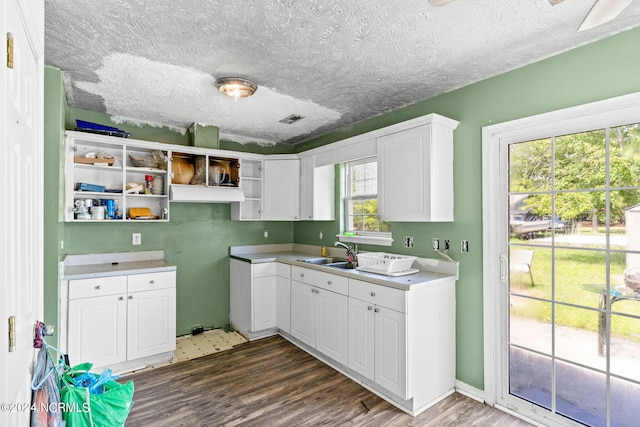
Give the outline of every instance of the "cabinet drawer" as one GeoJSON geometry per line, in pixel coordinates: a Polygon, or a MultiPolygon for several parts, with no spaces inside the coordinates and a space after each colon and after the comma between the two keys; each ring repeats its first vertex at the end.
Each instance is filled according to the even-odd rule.
{"type": "Polygon", "coordinates": [[[176,271],[168,271],[166,272],[158,272],[141,274],[129,275],[128,278],[128,292],[147,291],[151,290],[175,287],[176,281],[176,271]]]}
{"type": "Polygon", "coordinates": [[[407,313],[406,300],[406,292],[402,290],[362,281],[355,279],[349,279],[349,296],[355,298],[404,313],[407,313]]]}
{"type": "Polygon", "coordinates": [[[314,286],[336,292],[343,295],[348,295],[348,278],[316,270],[296,266],[292,266],[292,279],[314,286]]]}
{"type": "Polygon", "coordinates": [[[276,262],[268,262],[270,263],[265,263],[253,264],[253,277],[255,278],[259,277],[274,276],[276,275],[276,262]]]}
{"type": "Polygon", "coordinates": [[[276,274],[277,276],[289,279],[291,274],[290,273],[291,266],[288,264],[280,263],[276,263],[276,274]]]}
{"type": "Polygon", "coordinates": [[[118,294],[125,294],[127,291],[127,276],[115,276],[95,278],[72,280],[69,281],[69,300],[94,297],[118,294]]]}

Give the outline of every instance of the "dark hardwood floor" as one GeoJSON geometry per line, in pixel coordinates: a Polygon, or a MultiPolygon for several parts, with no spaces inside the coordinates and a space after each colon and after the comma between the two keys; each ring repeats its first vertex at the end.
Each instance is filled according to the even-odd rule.
{"type": "Polygon", "coordinates": [[[135,385],[134,404],[126,424],[128,427],[145,426],[351,426],[529,426],[528,423],[462,395],[455,393],[414,418],[408,415],[328,366],[298,348],[281,337],[272,337],[239,346],[231,350],[172,365],[142,371],[124,376],[121,381],[133,380],[135,385]]]}

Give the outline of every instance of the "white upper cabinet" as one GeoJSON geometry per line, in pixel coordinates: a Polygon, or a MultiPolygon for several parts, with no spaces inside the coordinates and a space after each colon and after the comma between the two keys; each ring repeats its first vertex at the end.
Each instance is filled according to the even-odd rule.
{"type": "Polygon", "coordinates": [[[278,220],[291,221],[299,219],[299,199],[300,183],[299,179],[300,169],[300,161],[297,159],[270,159],[264,161],[264,189],[263,212],[263,219],[267,221],[272,220],[278,220]]]}
{"type": "Polygon", "coordinates": [[[245,197],[245,201],[231,203],[231,220],[262,220],[263,212],[263,164],[262,160],[254,160],[240,159],[240,185],[245,197]]]}
{"type": "Polygon", "coordinates": [[[315,156],[301,158],[300,163],[300,220],[330,221],[335,220],[335,169],[333,164],[316,167],[315,162],[315,156]]]}
{"type": "Polygon", "coordinates": [[[453,132],[459,122],[434,114],[425,116],[426,123],[419,126],[380,136],[376,140],[378,163],[378,210],[383,220],[413,222],[442,222],[453,221],[453,132]]]}

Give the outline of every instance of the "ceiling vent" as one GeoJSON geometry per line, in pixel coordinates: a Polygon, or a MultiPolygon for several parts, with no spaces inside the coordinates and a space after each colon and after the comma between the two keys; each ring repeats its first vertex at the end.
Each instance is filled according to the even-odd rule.
{"type": "Polygon", "coordinates": [[[283,119],[279,120],[280,123],[288,124],[292,124],[304,118],[304,117],[300,115],[293,114],[283,119]]]}

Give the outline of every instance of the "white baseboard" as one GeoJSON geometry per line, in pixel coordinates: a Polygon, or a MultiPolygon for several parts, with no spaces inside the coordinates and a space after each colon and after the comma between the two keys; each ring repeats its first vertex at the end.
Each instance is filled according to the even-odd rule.
{"type": "Polygon", "coordinates": [[[455,390],[459,393],[477,401],[483,403],[485,402],[484,395],[484,390],[479,389],[456,379],[455,384],[455,390]]]}

